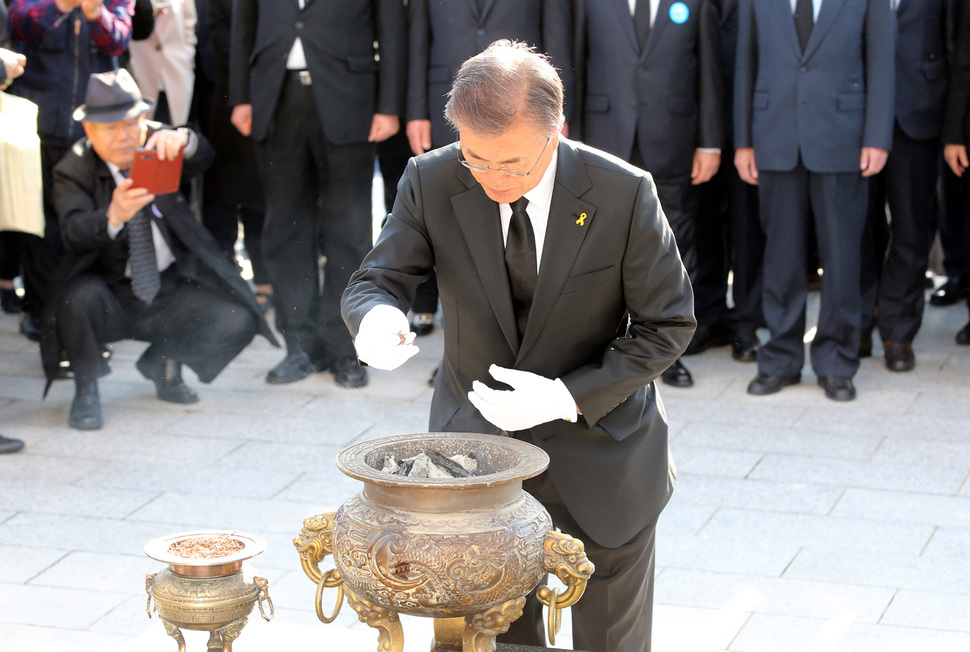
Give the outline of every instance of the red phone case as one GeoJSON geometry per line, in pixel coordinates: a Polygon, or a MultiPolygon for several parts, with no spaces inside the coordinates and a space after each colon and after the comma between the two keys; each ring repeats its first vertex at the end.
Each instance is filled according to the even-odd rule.
{"type": "Polygon", "coordinates": [[[133,181],[132,187],[145,188],[154,195],[162,195],[178,191],[180,182],[183,159],[183,150],[180,150],[178,156],[174,159],[159,160],[157,151],[138,149],[129,176],[133,181]]]}

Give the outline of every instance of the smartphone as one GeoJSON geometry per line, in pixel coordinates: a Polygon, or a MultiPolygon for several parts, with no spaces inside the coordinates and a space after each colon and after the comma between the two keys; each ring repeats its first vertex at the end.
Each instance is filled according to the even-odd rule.
{"type": "Polygon", "coordinates": [[[160,195],[172,193],[178,191],[180,183],[183,160],[183,150],[180,150],[178,156],[174,159],[159,160],[157,150],[138,149],[132,166],[129,175],[133,182],[132,187],[148,189],[153,195],[160,195]]]}

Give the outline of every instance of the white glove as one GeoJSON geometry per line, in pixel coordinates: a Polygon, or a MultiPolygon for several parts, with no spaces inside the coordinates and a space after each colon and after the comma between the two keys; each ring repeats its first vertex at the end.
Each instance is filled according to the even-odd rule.
{"type": "Polygon", "coordinates": [[[372,367],[383,370],[393,370],[418,353],[420,349],[413,344],[416,336],[410,329],[410,325],[405,314],[397,308],[386,304],[376,306],[367,312],[360,322],[354,345],[359,359],[372,367]]]}
{"type": "Polygon", "coordinates": [[[485,419],[503,430],[510,431],[525,430],[546,422],[561,419],[572,422],[577,421],[577,404],[560,378],[554,380],[529,372],[500,367],[494,364],[488,369],[493,378],[512,387],[511,391],[494,390],[478,380],[473,382],[472,389],[468,394],[469,401],[476,407],[485,419]]]}

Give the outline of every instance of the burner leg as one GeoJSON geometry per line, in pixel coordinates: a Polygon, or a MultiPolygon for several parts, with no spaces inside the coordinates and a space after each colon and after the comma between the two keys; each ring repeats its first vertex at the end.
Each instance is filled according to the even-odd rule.
{"type": "Polygon", "coordinates": [[[360,621],[379,631],[379,644],[378,649],[384,652],[403,652],[404,636],[403,631],[398,614],[391,610],[372,603],[357,596],[345,586],[345,591],[348,603],[358,615],[360,621]]]}
{"type": "Polygon", "coordinates": [[[510,624],[522,615],[525,602],[525,597],[519,597],[465,618],[465,626],[463,640],[463,652],[495,652],[495,637],[508,631],[510,624]]]}

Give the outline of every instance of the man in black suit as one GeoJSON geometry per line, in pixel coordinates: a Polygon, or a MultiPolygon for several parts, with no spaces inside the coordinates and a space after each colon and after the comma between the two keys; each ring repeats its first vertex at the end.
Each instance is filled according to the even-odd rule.
{"type": "MultiPolygon", "coordinates": [[[[445,349],[431,406],[430,430],[510,435],[544,448],[551,460],[548,471],[524,486],[547,507],[557,527],[583,540],[596,568],[582,600],[572,608],[575,647],[600,652],[644,652],[650,648],[655,525],[673,489],[674,471],[668,452],[666,420],[654,380],[681,355],[693,332],[692,295],[688,278],[649,174],[600,151],[565,139],[559,132],[563,120],[561,83],[549,61],[522,45],[499,41],[461,66],[451,91],[446,114],[459,133],[459,142],[410,160],[395,205],[375,246],[345,292],[342,307],[361,360],[381,369],[394,369],[416,353],[406,314],[418,285],[432,268],[436,270],[444,315],[445,349]]],[[[515,643],[542,644],[540,612],[528,607],[515,643]]]]}
{"type": "Polygon", "coordinates": [[[895,119],[892,151],[882,172],[873,179],[866,235],[863,239],[862,262],[862,322],[860,348],[863,354],[871,353],[872,331],[878,327],[883,346],[886,366],[891,371],[904,372],[915,368],[915,358],[912,343],[921,325],[925,302],[925,274],[936,223],[940,138],[948,77],[948,49],[952,36],[952,0],[901,0],[896,5],[895,96],[895,119]],[[887,225],[887,203],[890,217],[887,225]]]}
{"type": "Polygon", "coordinates": [[[768,395],[800,382],[805,355],[805,313],[808,290],[807,261],[813,219],[823,276],[818,324],[811,346],[811,363],[820,386],[830,400],[849,401],[857,397],[853,379],[859,365],[861,240],[868,203],[869,178],[879,173],[885,164],[893,135],[894,28],[891,6],[883,0],[749,0],[740,4],[737,64],[735,82],[735,163],[742,179],[759,187],[760,211],[766,237],[762,310],[771,336],[758,352],[759,372],[746,389],[752,395],[768,395]]]}
{"type": "MultiPolygon", "coordinates": [[[[694,355],[712,347],[730,344],[732,357],[740,362],[755,362],[760,343],[756,331],[762,324],[761,296],[763,272],[764,233],[760,223],[757,188],[742,181],[734,165],[721,165],[713,179],[699,187],[701,198],[696,227],[697,273],[692,279],[695,296],[695,315],[698,320],[698,328],[684,355],[694,355]],[[729,309],[727,302],[729,273],[731,277],[730,292],[733,304],[729,309]]],[[[734,149],[732,104],[729,100],[733,94],[737,42],[738,0],[723,0],[720,15],[720,28],[723,55],[725,147],[721,156],[728,161],[733,160],[734,149]]]]}
{"type": "MultiPolygon", "coordinates": [[[[697,272],[696,223],[700,200],[697,186],[711,179],[720,166],[720,150],[724,145],[722,55],[717,10],[712,0],[583,0],[578,3],[577,72],[580,76],[581,128],[578,135],[586,143],[606,151],[649,171],[655,180],[662,208],[675,234],[680,251],[692,281],[697,272]]],[[[683,388],[693,385],[693,379],[685,366],[678,361],[661,377],[665,383],[683,388]]],[[[709,327],[698,313],[698,333],[709,327]]]]}
{"type": "Polygon", "coordinates": [[[267,383],[291,383],[319,370],[331,370],[338,386],[359,388],[367,383],[366,372],[358,365],[351,340],[341,322],[339,309],[340,293],[372,243],[371,195],[375,153],[373,144],[397,133],[404,102],[407,14],[401,0],[238,0],[234,5],[231,32],[229,104],[233,105],[232,122],[242,133],[253,137],[268,205],[261,246],[273,291],[277,325],[287,344],[287,357],[266,375],[267,383]],[[320,256],[326,256],[324,283],[320,283],[320,256]]]}
{"type": "Polygon", "coordinates": [[[167,128],[144,117],[153,105],[145,100],[126,69],[90,76],[85,103],[76,110],[73,117],[82,123],[87,137],[77,142],[54,169],[54,197],[66,254],[57,273],[56,297],[44,314],[41,347],[48,388],[57,375],[62,350],[73,372],[76,389],[68,424],[84,431],[103,426],[97,379],[105,371],[101,345],[129,337],[151,343],[136,364],[142,375],[154,382],[159,399],[176,403],[195,403],[199,397],[181,379],[181,364],[186,364],[207,384],[260,332],[275,344],[275,339],[261,315],[253,294],[203,226],[195,218],[183,196],[177,192],[156,196],[127,177],[139,147],[157,151],[159,159],[172,159],[184,153],[183,179],[201,172],[212,159],[211,147],[192,130],[167,128]]]}
{"type": "MultiPolygon", "coordinates": [[[[944,146],[944,157],[950,168],[956,176],[963,177],[970,164],[967,147],[970,142],[970,0],[959,0],[956,13],[955,42],[947,97],[945,106],[942,139],[944,146]]],[[[970,321],[956,335],[956,344],[970,345],[970,321]]],[[[970,211],[963,211],[965,241],[970,245],[970,211]]],[[[970,309],[970,295],[967,300],[970,309]]],[[[970,247],[965,247],[965,251],[970,251],[970,247]]]]}

